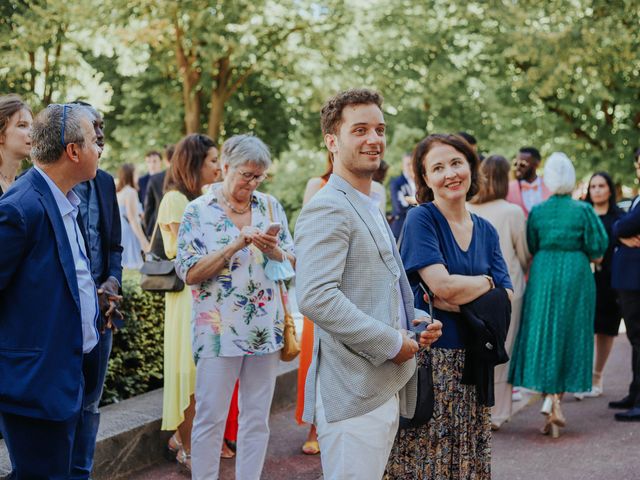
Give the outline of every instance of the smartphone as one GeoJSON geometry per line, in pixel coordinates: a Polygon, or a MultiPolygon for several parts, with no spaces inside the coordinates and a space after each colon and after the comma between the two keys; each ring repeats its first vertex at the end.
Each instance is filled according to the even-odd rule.
{"type": "Polygon", "coordinates": [[[264,233],[269,235],[274,236],[278,234],[281,228],[281,223],[275,222],[274,223],[270,223],[269,225],[264,232],[264,233]]]}

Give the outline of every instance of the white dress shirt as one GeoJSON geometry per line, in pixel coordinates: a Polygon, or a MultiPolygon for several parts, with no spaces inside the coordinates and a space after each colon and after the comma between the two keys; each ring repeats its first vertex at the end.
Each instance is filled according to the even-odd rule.
{"type": "MultiPolygon", "coordinates": [[[[386,225],[386,221],[379,209],[377,200],[358,191],[358,193],[365,202],[370,213],[374,219],[379,230],[387,240],[392,251],[397,248],[394,237],[389,234],[388,229],[386,225]]],[[[401,328],[408,330],[408,320],[406,314],[405,308],[399,280],[396,280],[395,285],[399,299],[398,306],[398,311],[401,328]]],[[[398,332],[398,340],[395,351],[389,357],[390,359],[395,357],[399,352],[402,347],[403,338],[401,332],[398,332]]]]}
{"type": "Polygon", "coordinates": [[[98,334],[96,323],[99,312],[96,287],[91,274],[90,263],[86,254],[84,240],[79,231],[77,221],[78,207],[80,200],[76,194],[71,190],[65,195],[40,167],[34,166],[35,170],[43,177],[50,189],[61,215],[73,256],[79,292],[83,342],[83,353],[89,353],[98,342],[98,334]]]}

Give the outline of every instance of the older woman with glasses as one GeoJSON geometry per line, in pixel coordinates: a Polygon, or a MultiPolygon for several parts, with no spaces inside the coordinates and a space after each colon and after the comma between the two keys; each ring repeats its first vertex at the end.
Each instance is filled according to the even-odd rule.
{"type": "Polygon", "coordinates": [[[179,232],[176,268],[193,290],[193,351],[196,364],[196,398],[197,408],[192,435],[192,474],[194,479],[218,478],[220,457],[211,454],[221,449],[227,412],[236,382],[239,378],[239,426],[236,463],[236,477],[244,479],[259,479],[265,458],[269,436],[268,420],[283,339],[284,318],[283,303],[277,283],[268,272],[286,262],[294,263],[293,244],[284,210],[276,198],[256,191],[271,163],[269,150],[259,138],[247,135],[237,135],[226,141],[221,152],[224,181],[211,187],[210,191],[187,206],[179,232]]]}

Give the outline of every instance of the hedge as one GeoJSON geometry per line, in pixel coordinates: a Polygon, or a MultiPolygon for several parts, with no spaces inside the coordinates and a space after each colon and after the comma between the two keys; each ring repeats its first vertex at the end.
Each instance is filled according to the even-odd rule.
{"type": "Polygon", "coordinates": [[[125,326],[113,335],[113,346],[102,399],[102,405],[113,403],[162,387],[163,383],[163,348],[164,326],[164,294],[156,294],[143,291],[139,286],[140,276],[137,271],[125,270],[122,283],[123,299],[120,309],[125,319],[125,326]]]}

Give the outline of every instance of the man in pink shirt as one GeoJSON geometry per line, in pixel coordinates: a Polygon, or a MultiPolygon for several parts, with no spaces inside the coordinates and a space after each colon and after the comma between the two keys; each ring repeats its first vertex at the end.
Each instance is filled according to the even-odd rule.
{"type": "Polygon", "coordinates": [[[537,175],[536,171],[540,163],[541,159],[539,151],[535,148],[531,147],[524,147],[520,149],[514,163],[515,177],[517,179],[510,181],[508,193],[506,200],[511,203],[518,205],[522,208],[526,217],[534,206],[548,198],[552,194],[545,185],[542,178],[537,175]]]}

